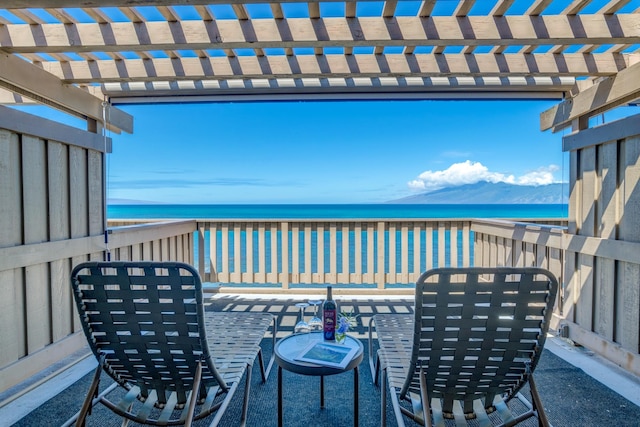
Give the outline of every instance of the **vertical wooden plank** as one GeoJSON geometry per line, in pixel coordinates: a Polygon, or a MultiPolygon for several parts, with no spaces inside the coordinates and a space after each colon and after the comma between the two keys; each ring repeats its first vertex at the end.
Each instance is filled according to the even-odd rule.
{"type": "Polygon", "coordinates": [[[385,227],[386,223],[383,221],[378,221],[377,232],[377,267],[376,280],[378,289],[384,289],[386,282],[385,257],[385,227]]]}
{"type": "Polygon", "coordinates": [[[433,226],[434,222],[429,222],[427,223],[425,232],[426,236],[425,235],[425,240],[426,248],[425,246],[426,260],[426,265],[425,270],[431,270],[434,266],[434,260],[433,262],[434,254],[434,243],[433,238],[434,230],[433,226]]]}
{"type": "Polygon", "coordinates": [[[254,263],[255,259],[254,252],[254,223],[247,223],[246,228],[246,271],[243,282],[248,283],[255,283],[255,272],[254,263]]]}
{"type": "MultiPolygon", "coordinates": [[[[300,238],[299,240],[300,232],[299,223],[292,223],[291,226],[291,283],[300,283],[300,238]]],[[[284,243],[284,234],[283,236],[283,245],[284,243]]]]}
{"type": "Polygon", "coordinates": [[[73,146],[69,146],[70,185],[70,213],[71,235],[72,238],[89,236],[89,232],[88,213],[89,215],[88,200],[88,184],[87,163],[86,150],[73,146]]]}
{"type": "Polygon", "coordinates": [[[142,260],[148,261],[153,260],[153,242],[143,242],[142,245],[142,260]]]}
{"type": "Polygon", "coordinates": [[[403,284],[409,284],[409,243],[408,245],[409,240],[408,223],[404,222],[401,225],[401,240],[400,244],[401,254],[401,268],[400,273],[399,282],[403,284]]]}
{"type": "MultiPolygon", "coordinates": [[[[20,143],[19,136],[6,130],[0,129],[0,247],[7,247],[21,245],[22,241],[23,218],[22,209],[22,192],[20,143]]],[[[25,314],[24,285],[23,270],[20,268],[0,271],[0,335],[2,343],[0,347],[0,368],[10,364],[26,354],[26,326],[24,322],[25,314]]]]}
{"type": "Polygon", "coordinates": [[[397,277],[397,271],[396,267],[397,259],[397,244],[396,240],[397,230],[397,224],[394,222],[390,222],[388,228],[388,276],[387,283],[395,284],[398,282],[397,277]]]}
{"type": "MultiPolygon", "coordinates": [[[[45,141],[30,136],[22,135],[22,176],[23,188],[24,244],[46,242],[49,232],[48,228],[47,165],[45,141]]],[[[52,319],[49,268],[47,264],[25,266],[26,292],[27,339],[28,353],[31,353],[51,343],[51,335],[52,319]]]]}
{"type": "Polygon", "coordinates": [[[525,265],[526,267],[533,266],[535,262],[535,253],[534,244],[532,243],[526,242],[524,245],[525,252],[524,256],[525,260],[525,265]]]}
{"type": "Polygon", "coordinates": [[[451,222],[450,231],[450,243],[449,247],[450,253],[450,263],[451,267],[458,267],[458,238],[459,222],[451,222]]]}
{"type": "MultiPolygon", "coordinates": [[[[69,215],[69,164],[68,149],[66,145],[56,142],[48,142],[47,147],[48,198],[49,236],[51,242],[70,238],[69,215]]],[[[51,285],[51,304],[53,312],[52,319],[52,338],[54,342],[66,336],[74,331],[73,322],[74,306],[70,283],[69,260],[54,260],[50,263],[51,285]]]]}
{"type": "Polygon", "coordinates": [[[329,224],[329,272],[324,276],[328,283],[337,283],[337,224],[333,222],[329,224]]]}
{"type": "Polygon", "coordinates": [[[579,234],[585,236],[594,236],[596,220],[596,191],[598,186],[596,180],[596,147],[593,146],[582,149],[580,155],[580,167],[579,172],[581,179],[581,193],[579,210],[581,214],[578,226],[579,234]]]}
{"type": "Polygon", "coordinates": [[[256,275],[256,280],[262,283],[266,283],[266,230],[265,223],[260,222],[258,226],[258,272],[256,275]]]}
{"type": "Polygon", "coordinates": [[[304,271],[302,275],[302,281],[305,283],[312,283],[312,225],[307,221],[304,225],[304,251],[303,255],[304,265],[304,271]]]}
{"type": "MultiPolygon", "coordinates": [[[[70,178],[69,161],[69,150],[67,145],[50,141],[47,145],[47,161],[49,204],[49,237],[51,241],[68,239],[71,235],[69,209],[69,182],[70,178]]],[[[51,334],[54,342],[74,332],[75,306],[71,292],[69,259],[63,259],[50,262],[51,284],[51,304],[53,312],[51,334]]]]}
{"type": "Polygon", "coordinates": [[[317,242],[316,246],[317,250],[316,254],[317,258],[317,279],[318,283],[325,283],[326,279],[325,278],[326,269],[325,268],[325,254],[327,249],[325,239],[325,227],[323,223],[319,223],[317,229],[317,242]]]}
{"type": "Polygon", "coordinates": [[[563,306],[562,304],[564,300],[564,287],[562,271],[562,267],[561,250],[556,248],[549,248],[549,258],[548,267],[549,271],[555,275],[558,280],[559,288],[554,307],[554,312],[559,315],[563,306]]]}
{"type": "Polygon", "coordinates": [[[367,238],[367,247],[366,268],[365,281],[368,283],[375,283],[375,242],[375,228],[373,222],[368,222],[366,234],[367,238]]]}
{"type": "MultiPolygon", "coordinates": [[[[597,174],[599,185],[599,189],[596,202],[598,215],[596,219],[596,226],[597,236],[607,239],[616,239],[618,219],[617,213],[618,177],[618,142],[599,145],[597,152],[598,156],[597,163],[598,167],[597,174]]],[[[594,295],[594,331],[612,341],[614,340],[615,313],[615,260],[603,258],[595,258],[594,295]]]]}
{"type": "MultiPolygon", "coordinates": [[[[622,178],[620,188],[621,193],[619,239],[627,241],[640,242],[640,181],[640,137],[636,136],[631,138],[627,138],[620,147],[621,165],[623,165],[621,172],[622,178]]],[[[637,354],[640,348],[640,265],[620,261],[619,272],[617,302],[620,311],[616,317],[617,341],[625,348],[637,354]]]]}
{"type": "Polygon", "coordinates": [[[234,245],[233,250],[234,254],[233,265],[233,271],[231,274],[231,281],[235,283],[242,283],[242,271],[241,267],[242,255],[242,246],[241,237],[242,231],[240,223],[235,223],[233,229],[233,239],[234,245]]]}
{"type": "Polygon", "coordinates": [[[362,265],[363,260],[362,233],[362,223],[357,221],[354,225],[354,237],[355,241],[354,252],[355,257],[354,262],[354,278],[349,282],[353,283],[360,284],[364,283],[362,273],[363,272],[362,265]]]}
{"type": "Polygon", "coordinates": [[[92,150],[88,150],[88,184],[88,201],[89,215],[88,222],[90,235],[98,235],[104,233],[104,187],[103,158],[104,154],[100,152],[92,150]]]}
{"type": "Polygon", "coordinates": [[[342,242],[341,247],[342,245],[342,255],[341,259],[342,269],[338,276],[338,283],[349,283],[350,257],[350,245],[349,247],[350,239],[350,230],[349,223],[343,222],[341,228],[342,242]]]}
{"type": "Polygon", "coordinates": [[[231,281],[230,273],[229,250],[229,224],[225,222],[221,224],[221,263],[218,267],[218,275],[221,281],[227,283],[231,281]]]}
{"type": "MultiPolygon", "coordinates": [[[[597,187],[596,178],[596,147],[592,146],[580,150],[579,157],[578,173],[580,178],[581,185],[578,210],[577,225],[579,234],[585,236],[594,236],[595,232],[596,202],[596,191],[597,187]]],[[[576,292],[576,322],[589,331],[593,330],[594,277],[594,260],[591,255],[579,254],[577,261],[578,275],[578,288],[576,292]]]]}
{"type": "Polygon", "coordinates": [[[278,228],[277,223],[270,223],[270,238],[271,266],[271,270],[270,274],[267,274],[267,281],[271,283],[276,283],[281,282],[284,289],[287,289],[289,285],[288,274],[289,268],[288,253],[289,249],[288,240],[288,223],[284,222],[282,224],[282,245],[283,251],[281,255],[282,257],[281,264],[282,262],[282,277],[279,279],[278,260],[279,255],[278,246],[278,228]]]}
{"type": "Polygon", "coordinates": [[[422,262],[422,254],[426,252],[421,246],[421,232],[424,228],[421,223],[415,222],[413,228],[413,267],[412,274],[410,277],[411,282],[416,282],[423,269],[422,262]]]}
{"type": "Polygon", "coordinates": [[[439,220],[438,225],[438,263],[437,267],[446,267],[446,230],[448,225],[449,224],[439,220]]]}
{"type": "MultiPolygon", "coordinates": [[[[567,251],[565,254],[565,262],[564,275],[566,282],[564,304],[562,309],[564,317],[568,320],[574,322],[576,315],[575,311],[577,296],[579,288],[579,276],[576,268],[577,264],[577,253],[567,251]]],[[[568,243],[563,246],[568,248],[568,243]]],[[[568,235],[566,239],[570,239],[570,235],[568,235]]]]}
{"type": "Polygon", "coordinates": [[[462,267],[469,267],[471,264],[471,247],[470,236],[471,230],[469,221],[465,221],[463,224],[462,237],[462,267]]]}
{"type": "Polygon", "coordinates": [[[197,229],[198,230],[197,237],[197,249],[198,253],[197,268],[198,271],[203,280],[207,282],[211,281],[210,274],[206,272],[205,261],[205,223],[201,222],[197,222],[197,229]]]}

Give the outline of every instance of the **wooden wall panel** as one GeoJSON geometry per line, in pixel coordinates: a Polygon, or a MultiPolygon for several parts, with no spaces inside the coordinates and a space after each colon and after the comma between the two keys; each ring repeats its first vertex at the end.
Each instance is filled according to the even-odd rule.
{"type": "Polygon", "coordinates": [[[39,351],[52,344],[61,342],[79,328],[71,293],[69,276],[72,266],[88,259],[102,259],[101,246],[83,239],[90,234],[101,236],[104,226],[103,153],[93,148],[96,135],[63,125],[55,126],[56,139],[47,134],[49,128],[41,123],[37,117],[17,112],[21,117],[14,123],[5,123],[5,129],[0,129],[0,247],[10,251],[3,258],[0,274],[0,391],[46,367],[42,362],[56,362],[55,357],[63,357],[77,350],[77,346],[44,353],[39,351]],[[59,254],[42,249],[47,245],[63,245],[65,249],[59,254]],[[72,247],[86,248],[87,252],[81,255],[72,247]],[[25,123],[30,130],[28,135],[23,134],[25,123]],[[29,250],[21,250],[21,245],[30,245],[29,250]]]}
{"type": "MultiPolygon", "coordinates": [[[[48,200],[49,227],[49,236],[51,241],[64,240],[70,238],[69,210],[69,167],[68,146],[64,144],[50,141],[47,145],[48,200]]],[[[74,313],[73,308],[73,300],[70,283],[70,263],[68,259],[51,261],[50,266],[51,305],[56,309],[52,319],[52,341],[63,338],[74,331],[73,320],[74,313]]]]}
{"type": "Polygon", "coordinates": [[[87,151],[88,197],[88,228],[90,236],[103,233],[105,221],[103,199],[104,201],[103,168],[103,158],[106,154],[91,150],[87,151]]]}
{"type": "MultiPolygon", "coordinates": [[[[621,147],[622,164],[624,168],[621,186],[621,198],[623,213],[620,219],[619,239],[632,242],[640,242],[640,135],[625,140],[621,147]]],[[[620,261],[618,288],[619,295],[618,300],[620,312],[616,322],[616,326],[618,333],[618,342],[624,347],[638,353],[640,348],[640,265],[620,261]]]]}
{"type": "MultiPolygon", "coordinates": [[[[0,130],[0,201],[0,247],[10,247],[22,244],[22,198],[20,141],[18,135],[5,130],[0,130]]],[[[26,355],[26,335],[25,326],[22,320],[24,316],[24,294],[22,269],[11,269],[0,272],[0,336],[3,337],[0,347],[0,367],[26,355]]]]}
{"type": "MultiPolygon", "coordinates": [[[[46,146],[44,141],[34,137],[23,135],[22,140],[22,172],[23,192],[24,244],[47,242],[49,238],[48,217],[48,196],[46,146]]],[[[26,320],[28,352],[31,353],[42,348],[51,342],[50,329],[52,315],[50,302],[49,273],[49,267],[47,263],[27,266],[25,270],[26,287],[25,291],[26,299],[26,320]]]]}
{"type": "Polygon", "coordinates": [[[89,210],[88,203],[88,188],[89,190],[87,167],[87,154],[86,150],[76,147],[69,147],[69,154],[70,192],[70,216],[71,238],[87,236],[89,232],[89,227],[88,214],[89,210]]]}
{"type": "MultiPolygon", "coordinates": [[[[597,190],[596,205],[596,236],[608,239],[616,239],[617,235],[618,211],[617,199],[618,195],[617,189],[618,185],[618,146],[617,141],[597,146],[597,173],[599,186],[597,190]]],[[[595,274],[594,279],[596,284],[594,298],[594,331],[612,341],[614,340],[615,309],[615,260],[603,258],[595,258],[594,263],[595,274]]]]}

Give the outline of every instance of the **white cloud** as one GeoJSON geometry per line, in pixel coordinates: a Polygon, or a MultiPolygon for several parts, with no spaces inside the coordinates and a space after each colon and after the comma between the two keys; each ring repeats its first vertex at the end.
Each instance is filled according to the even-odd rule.
{"type": "Polygon", "coordinates": [[[509,175],[498,172],[492,172],[485,166],[480,163],[468,160],[464,162],[452,164],[450,167],[444,170],[434,171],[429,170],[422,173],[415,179],[407,183],[410,189],[421,191],[434,191],[443,188],[468,184],[473,184],[481,181],[485,181],[493,183],[502,182],[521,185],[541,185],[550,184],[554,182],[553,172],[557,171],[558,167],[554,165],[543,167],[517,178],[513,175],[509,175]]]}
{"type": "Polygon", "coordinates": [[[534,171],[528,173],[518,178],[517,183],[521,185],[544,185],[551,184],[555,182],[553,175],[553,172],[560,170],[557,165],[551,165],[547,167],[541,167],[534,171]]]}

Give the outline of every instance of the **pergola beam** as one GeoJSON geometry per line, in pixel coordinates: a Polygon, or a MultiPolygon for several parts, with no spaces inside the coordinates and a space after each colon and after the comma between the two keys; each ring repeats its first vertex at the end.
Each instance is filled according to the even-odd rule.
{"type": "Polygon", "coordinates": [[[37,65],[68,83],[97,83],[166,80],[326,77],[347,77],[355,75],[362,77],[428,77],[451,76],[491,77],[502,76],[567,76],[576,77],[584,75],[609,76],[625,68],[628,64],[626,55],[605,53],[601,54],[474,54],[417,54],[413,55],[397,54],[318,55],[286,56],[238,56],[234,57],[162,58],[58,62],[42,62],[37,65]]]}
{"type": "Polygon", "coordinates": [[[61,24],[13,24],[0,27],[0,48],[11,53],[32,53],[100,51],[145,51],[255,48],[304,48],[374,46],[498,46],[604,44],[635,44],[640,37],[637,15],[618,15],[615,24],[611,25],[611,17],[603,15],[580,15],[571,17],[562,15],[522,16],[507,15],[499,17],[483,16],[454,17],[446,16],[384,18],[378,17],[343,18],[305,18],[207,21],[195,20],[172,22],[167,21],[61,24]]]}
{"type": "Polygon", "coordinates": [[[578,93],[578,94],[543,112],[540,117],[540,127],[543,131],[548,129],[559,130],[571,124],[573,120],[583,117],[589,117],[632,101],[640,97],[640,61],[615,75],[604,79],[578,93]]]}
{"type": "MultiPolygon", "coordinates": [[[[102,100],[84,90],[61,82],[59,78],[28,62],[12,55],[0,53],[0,86],[10,91],[85,119],[87,118],[104,123],[102,100]]],[[[105,124],[129,133],[133,133],[133,120],[132,116],[116,108],[110,107],[108,120],[105,124]]]]}

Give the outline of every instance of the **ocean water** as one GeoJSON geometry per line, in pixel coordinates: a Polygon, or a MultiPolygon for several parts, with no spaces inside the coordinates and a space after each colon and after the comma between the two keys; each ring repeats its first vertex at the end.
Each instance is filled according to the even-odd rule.
{"type": "Polygon", "coordinates": [[[107,214],[109,219],[230,219],[256,218],[277,219],[327,218],[338,219],[407,218],[502,218],[515,219],[568,218],[568,205],[560,204],[514,204],[506,205],[488,204],[484,205],[452,204],[414,205],[402,204],[319,204],[239,205],[213,205],[197,204],[189,205],[156,204],[152,205],[108,205],[107,214]]]}

